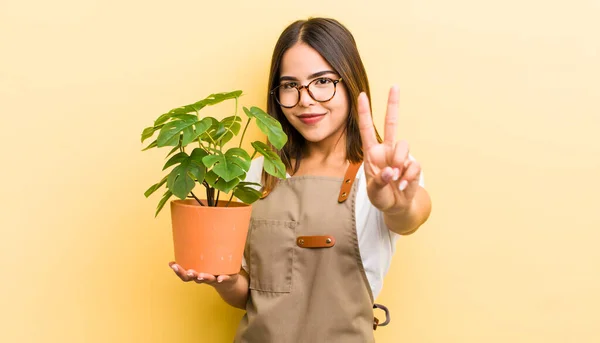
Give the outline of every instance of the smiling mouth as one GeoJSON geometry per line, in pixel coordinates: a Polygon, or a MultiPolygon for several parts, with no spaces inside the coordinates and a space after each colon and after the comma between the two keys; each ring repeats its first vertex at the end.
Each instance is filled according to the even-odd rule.
{"type": "Polygon", "coordinates": [[[298,118],[302,119],[307,118],[311,118],[323,116],[326,114],[301,114],[303,115],[299,115],[298,118]]]}
{"type": "Polygon", "coordinates": [[[326,114],[303,114],[299,116],[298,117],[298,118],[303,124],[312,126],[313,125],[319,122],[325,115],[326,114]]]}

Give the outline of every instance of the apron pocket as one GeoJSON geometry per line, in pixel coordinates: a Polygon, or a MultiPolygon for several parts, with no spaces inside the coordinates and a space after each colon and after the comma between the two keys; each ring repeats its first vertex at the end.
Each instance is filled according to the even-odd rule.
{"type": "Polygon", "coordinates": [[[248,250],[249,259],[248,264],[250,268],[250,282],[249,289],[268,292],[287,293],[291,292],[293,258],[295,242],[295,230],[297,222],[291,221],[256,219],[252,219],[248,236],[248,250]]]}

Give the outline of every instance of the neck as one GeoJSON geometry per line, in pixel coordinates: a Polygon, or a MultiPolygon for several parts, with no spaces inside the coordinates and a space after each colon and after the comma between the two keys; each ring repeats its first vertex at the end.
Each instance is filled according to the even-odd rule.
{"type": "Polygon", "coordinates": [[[317,142],[306,142],[305,150],[304,154],[305,158],[316,161],[329,162],[335,162],[337,161],[342,162],[346,160],[346,134],[343,132],[338,135],[332,136],[324,140],[317,142]]]}

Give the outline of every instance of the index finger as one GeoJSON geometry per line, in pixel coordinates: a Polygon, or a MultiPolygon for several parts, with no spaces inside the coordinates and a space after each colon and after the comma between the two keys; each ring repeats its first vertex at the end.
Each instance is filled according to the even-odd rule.
{"type": "Polygon", "coordinates": [[[369,100],[365,93],[361,92],[358,97],[358,104],[357,108],[359,129],[362,141],[363,147],[363,152],[366,153],[371,146],[378,144],[375,132],[373,121],[370,110],[369,100]]]}

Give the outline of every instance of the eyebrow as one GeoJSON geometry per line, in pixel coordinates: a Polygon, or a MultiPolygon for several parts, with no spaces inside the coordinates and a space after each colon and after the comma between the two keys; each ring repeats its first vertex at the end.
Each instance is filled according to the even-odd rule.
{"type": "MultiPolygon", "coordinates": [[[[321,71],[310,75],[309,74],[308,79],[312,79],[328,74],[337,74],[336,72],[329,70],[324,70],[326,71],[321,71]]],[[[283,81],[289,80],[293,81],[297,81],[298,79],[294,77],[290,76],[281,76],[279,79],[280,82],[283,81]]]]}

